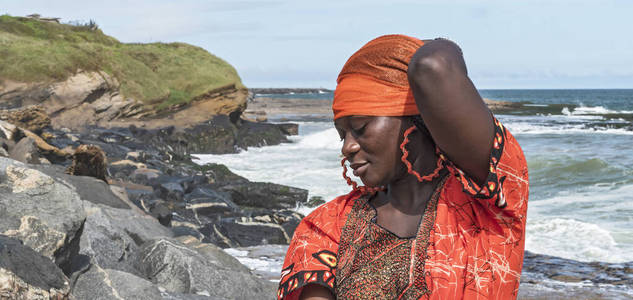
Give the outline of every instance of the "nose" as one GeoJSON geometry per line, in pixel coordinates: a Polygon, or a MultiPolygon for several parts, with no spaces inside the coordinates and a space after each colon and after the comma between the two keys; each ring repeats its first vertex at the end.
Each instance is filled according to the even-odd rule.
{"type": "Polygon", "coordinates": [[[359,151],[361,147],[360,146],[357,141],[349,131],[345,136],[343,145],[341,151],[344,156],[348,158],[351,158],[355,153],[359,151]]]}

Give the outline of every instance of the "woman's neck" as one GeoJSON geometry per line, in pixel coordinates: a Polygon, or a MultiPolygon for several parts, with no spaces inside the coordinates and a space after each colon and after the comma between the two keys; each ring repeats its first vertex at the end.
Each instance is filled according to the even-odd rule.
{"type": "MultiPolygon", "coordinates": [[[[398,179],[389,184],[385,194],[386,200],[390,205],[404,213],[411,214],[418,214],[423,212],[428,201],[434,192],[444,173],[442,172],[429,181],[419,182],[416,176],[409,174],[405,170],[403,175],[398,179]]],[[[420,158],[426,156],[419,156],[413,162],[413,169],[418,171],[422,176],[432,173],[437,166],[437,154],[433,151],[425,154],[433,158],[423,160],[420,158]]]]}

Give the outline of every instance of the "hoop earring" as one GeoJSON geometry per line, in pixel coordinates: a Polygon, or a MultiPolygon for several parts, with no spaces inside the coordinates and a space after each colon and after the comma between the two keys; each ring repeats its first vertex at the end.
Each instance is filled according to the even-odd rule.
{"type": "Polygon", "coordinates": [[[405,147],[409,141],[408,137],[410,133],[417,129],[417,128],[414,124],[404,132],[404,139],[400,146],[403,153],[401,160],[407,167],[407,172],[410,174],[415,176],[419,182],[430,181],[434,179],[435,177],[439,176],[439,172],[443,169],[444,156],[440,152],[438,147],[436,145],[436,154],[438,154],[438,158],[437,165],[436,169],[431,173],[427,175],[422,176],[412,168],[412,164],[407,160],[409,153],[405,147]]]}
{"type": "Polygon", "coordinates": [[[342,177],[346,180],[347,184],[351,186],[354,191],[358,191],[362,194],[370,193],[374,193],[386,189],[383,187],[374,187],[358,186],[358,184],[348,176],[347,175],[347,168],[345,162],[348,160],[344,157],[341,161],[341,165],[343,168],[342,177]]]}

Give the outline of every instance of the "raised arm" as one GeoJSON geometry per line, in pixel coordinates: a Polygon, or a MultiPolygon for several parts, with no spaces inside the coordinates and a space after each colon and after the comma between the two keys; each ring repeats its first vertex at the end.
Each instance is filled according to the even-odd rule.
{"type": "Polygon", "coordinates": [[[483,183],[488,175],[490,155],[493,141],[494,129],[492,115],[468,76],[466,66],[460,48],[453,42],[443,39],[426,41],[415,53],[409,63],[408,78],[415,100],[422,117],[434,140],[441,150],[447,155],[449,159],[479,183],[483,183]]]}

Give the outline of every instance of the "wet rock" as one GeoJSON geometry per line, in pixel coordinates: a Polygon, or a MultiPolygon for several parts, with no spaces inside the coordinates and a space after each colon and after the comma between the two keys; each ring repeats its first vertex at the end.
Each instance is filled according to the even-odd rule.
{"type": "Polygon", "coordinates": [[[146,279],[124,272],[117,270],[102,268],[96,265],[91,265],[89,270],[78,277],[74,285],[72,293],[77,300],[85,299],[89,300],[98,299],[118,299],[116,300],[124,299],[153,300],[162,298],[161,292],[156,286],[146,279]]]}
{"type": "Polygon", "coordinates": [[[321,196],[313,196],[312,195],[306,204],[307,207],[311,207],[311,208],[320,206],[326,202],[321,196]]]}
{"type": "Polygon", "coordinates": [[[213,163],[209,163],[202,166],[195,167],[202,172],[208,179],[210,183],[218,185],[224,185],[232,183],[245,183],[250,182],[245,178],[240,176],[230,171],[225,165],[213,163]]]}
{"type": "Polygon", "coordinates": [[[277,211],[272,214],[272,218],[275,223],[281,225],[285,232],[288,237],[292,237],[296,228],[297,228],[299,224],[304,217],[303,215],[293,210],[280,210],[282,211],[277,211]]]}
{"type": "MultiPolygon", "coordinates": [[[[286,130],[276,124],[244,121],[239,128],[237,135],[237,141],[236,146],[243,149],[253,146],[258,147],[270,145],[276,145],[281,143],[288,142],[286,130]]],[[[206,153],[204,152],[194,152],[197,153],[206,153]]]]}
{"type": "Polygon", "coordinates": [[[73,155],[73,160],[71,165],[66,172],[69,174],[79,176],[90,176],[107,182],[106,175],[107,177],[107,161],[105,152],[99,147],[95,145],[80,145],[75,151],[73,155]]]}
{"type": "Polygon", "coordinates": [[[122,164],[120,164],[116,165],[112,164],[108,166],[108,173],[110,178],[112,179],[127,180],[130,176],[136,169],[136,167],[132,165],[122,164]]]}
{"type": "Polygon", "coordinates": [[[278,209],[295,208],[298,203],[303,203],[307,202],[308,190],[272,183],[256,182],[249,182],[240,184],[229,184],[221,187],[220,190],[229,193],[233,202],[241,206],[266,208],[271,209],[278,209]]]}
{"type": "Polygon", "coordinates": [[[239,207],[231,201],[229,195],[226,193],[216,191],[208,187],[197,187],[190,193],[185,196],[186,205],[186,209],[191,211],[195,219],[200,219],[200,216],[210,216],[238,211],[239,207]]]}
{"type": "Polygon", "coordinates": [[[70,289],[69,280],[57,266],[49,259],[41,255],[30,248],[22,244],[19,240],[0,235],[0,297],[3,299],[69,299],[70,289]]]}
{"type": "Polygon", "coordinates": [[[275,294],[274,285],[256,277],[247,270],[234,258],[211,245],[198,243],[195,247],[190,248],[178,241],[167,239],[157,239],[144,245],[142,251],[142,260],[145,272],[153,282],[171,292],[197,294],[228,299],[266,299],[273,298],[275,294]]]}
{"type": "Polygon", "coordinates": [[[621,263],[589,262],[582,262],[553,256],[538,254],[526,251],[524,257],[523,272],[529,275],[522,276],[522,281],[538,282],[543,280],[528,274],[537,274],[548,279],[567,283],[590,282],[597,284],[628,285],[633,287],[633,262],[621,263]]]}
{"type": "Polygon", "coordinates": [[[150,206],[150,214],[159,221],[160,224],[164,226],[169,227],[171,223],[172,217],[172,211],[169,206],[169,205],[164,202],[165,201],[157,200],[150,206]]]}
{"type": "Polygon", "coordinates": [[[200,231],[201,227],[198,223],[192,223],[187,220],[176,214],[172,216],[171,226],[171,230],[174,237],[189,236],[201,241],[206,238],[200,231]]]}
{"type": "Polygon", "coordinates": [[[169,181],[170,182],[165,182],[157,184],[154,188],[155,193],[159,198],[164,199],[168,201],[180,202],[183,200],[185,191],[181,184],[177,182],[169,181]]]}
{"type": "Polygon", "coordinates": [[[217,222],[206,224],[203,228],[201,232],[207,237],[206,241],[210,241],[224,247],[245,247],[266,244],[289,244],[290,238],[282,226],[269,222],[260,222],[254,218],[242,217],[240,218],[224,218],[217,222]]]}
{"type": "Polygon", "coordinates": [[[77,254],[80,232],[86,217],[80,197],[73,189],[43,173],[13,160],[0,157],[0,210],[2,214],[0,221],[0,233],[21,240],[26,246],[30,247],[46,257],[51,259],[65,271],[70,262],[70,258],[77,254]]]}
{"type": "Polygon", "coordinates": [[[214,154],[233,153],[237,152],[236,146],[237,142],[237,129],[228,116],[222,115],[213,117],[210,121],[206,122],[180,132],[175,132],[169,139],[172,146],[176,147],[180,146],[184,153],[209,153],[214,154]]]}
{"type": "Polygon", "coordinates": [[[158,170],[145,168],[146,169],[140,168],[142,169],[136,169],[130,173],[128,178],[133,182],[139,184],[147,185],[151,185],[152,182],[160,176],[163,174],[158,170]]]}
{"type": "Polygon", "coordinates": [[[289,135],[298,135],[299,131],[299,125],[294,123],[282,123],[280,124],[276,124],[282,131],[284,134],[289,135]]]}

